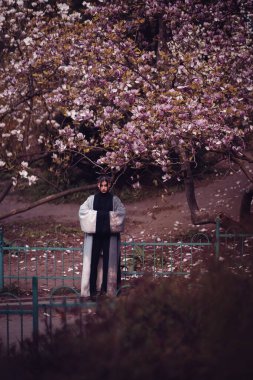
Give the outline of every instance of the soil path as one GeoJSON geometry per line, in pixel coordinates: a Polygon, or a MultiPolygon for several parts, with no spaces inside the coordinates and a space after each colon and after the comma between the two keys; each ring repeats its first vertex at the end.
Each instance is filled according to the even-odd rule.
{"type": "MultiPolygon", "coordinates": [[[[153,239],[164,240],[166,237],[191,230],[194,226],[191,223],[190,215],[183,190],[177,192],[160,196],[154,196],[132,203],[126,204],[127,213],[126,228],[125,234],[134,238],[153,239]]],[[[240,201],[243,192],[249,183],[244,174],[228,169],[225,173],[200,181],[196,183],[196,194],[199,207],[208,211],[223,211],[238,220],[240,201]]],[[[59,224],[69,224],[67,223],[79,224],[78,217],[79,204],[73,203],[71,204],[45,204],[20,214],[8,218],[3,221],[3,224],[16,223],[26,221],[33,221],[36,227],[41,222],[50,221],[54,221],[59,224]]],[[[1,214],[16,208],[24,206],[26,202],[19,202],[14,195],[10,195],[1,205],[1,214]]],[[[201,230],[215,227],[210,225],[201,228],[201,230]]]]}

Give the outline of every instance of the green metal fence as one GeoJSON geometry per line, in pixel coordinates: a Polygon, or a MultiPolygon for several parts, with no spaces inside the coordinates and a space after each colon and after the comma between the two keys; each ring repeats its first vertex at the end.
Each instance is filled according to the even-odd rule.
{"type": "Polygon", "coordinates": [[[37,343],[40,335],[47,333],[50,337],[57,328],[66,328],[68,324],[78,321],[80,330],[83,328],[82,323],[84,313],[90,313],[96,311],[96,303],[88,301],[82,302],[80,295],[75,289],[66,286],[54,288],[46,299],[39,299],[38,277],[32,277],[32,297],[24,299],[8,292],[0,293],[0,340],[4,348],[8,353],[13,346],[22,347],[26,339],[32,339],[35,344],[37,343]]]}
{"type": "MultiPolygon", "coordinates": [[[[194,266],[210,254],[215,254],[217,259],[221,255],[225,255],[231,252],[237,252],[237,256],[250,255],[253,251],[253,234],[241,234],[231,231],[221,231],[219,218],[217,219],[215,235],[212,239],[207,235],[202,233],[198,233],[194,235],[186,241],[152,242],[121,241],[121,271],[122,279],[127,280],[133,277],[142,276],[144,272],[149,272],[156,276],[183,275],[188,275],[194,266]]],[[[34,276],[38,277],[39,285],[39,295],[49,293],[51,289],[60,286],[68,286],[78,290],[80,285],[83,261],[82,256],[83,247],[64,247],[54,246],[32,247],[27,245],[19,246],[4,246],[3,231],[4,230],[0,229],[0,289],[10,289],[17,288],[30,292],[32,287],[31,281],[34,276]]]]}
{"type": "Polygon", "coordinates": [[[31,338],[31,333],[34,340],[36,340],[38,336],[38,281],[36,277],[34,277],[32,283],[32,301],[28,304],[20,299],[20,297],[8,292],[4,292],[0,294],[0,329],[1,333],[0,335],[1,341],[4,345],[8,351],[12,345],[17,342],[22,346],[25,338],[27,337],[31,338]],[[30,316],[30,321],[25,320],[24,316],[30,316]]]}
{"type": "Polygon", "coordinates": [[[220,220],[218,217],[216,220],[215,247],[215,251],[217,259],[222,255],[228,256],[232,255],[235,257],[242,257],[246,255],[251,255],[253,252],[253,233],[249,233],[247,234],[238,232],[232,229],[224,230],[226,231],[221,231],[220,224],[220,220]]]}
{"type": "MultiPolygon", "coordinates": [[[[22,345],[25,338],[32,336],[35,341],[40,333],[52,334],[55,327],[67,326],[67,324],[75,320],[82,321],[81,314],[94,311],[96,304],[89,302],[80,302],[80,288],[82,268],[82,247],[31,247],[27,245],[19,246],[3,246],[3,231],[0,231],[1,235],[0,242],[0,291],[0,329],[5,332],[5,345],[8,351],[14,342],[18,342],[22,345]],[[11,295],[10,291],[15,292],[22,296],[11,295]],[[32,294],[32,299],[28,297],[32,294]]],[[[156,276],[189,275],[191,268],[202,258],[212,252],[212,244],[206,234],[195,234],[189,241],[149,242],[122,241],[121,246],[121,272],[123,283],[122,289],[129,287],[128,282],[131,278],[142,276],[146,271],[156,276]]]]}
{"type": "MultiPolygon", "coordinates": [[[[70,322],[79,321],[82,330],[82,314],[96,312],[96,302],[81,302],[79,290],[82,270],[82,247],[55,247],[3,246],[3,232],[0,228],[0,291],[0,334],[8,351],[14,342],[22,345],[26,337],[33,337],[34,341],[37,341],[39,334],[44,333],[52,334],[55,328],[67,326],[70,322]],[[19,297],[9,292],[13,290],[23,295],[29,294],[33,297],[19,297]],[[28,293],[22,293],[27,289],[28,293]]],[[[215,255],[217,259],[225,255],[229,256],[231,252],[236,253],[232,256],[241,258],[253,253],[253,234],[239,234],[234,231],[221,231],[218,218],[216,225],[215,235],[213,239],[202,233],[196,233],[189,241],[151,242],[138,242],[130,241],[121,243],[121,258],[123,287],[127,287],[128,280],[134,277],[142,276],[145,272],[149,272],[156,276],[189,275],[192,268],[198,264],[202,264],[203,259],[211,254],[215,255]]]]}
{"type": "Polygon", "coordinates": [[[70,247],[31,247],[27,246],[23,247],[10,247],[2,247],[2,257],[0,256],[0,260],[2,261],[3,275],[2,286],[11,286],[14,282],[18,288],[28,289],[31,288],[31,280],[34,276],[38,277],[42,289],[48,291],[52,288],[60,285],[79,286],[82,267],[82,258],[80,248],[70,247]]]}
{"type": "Polygon", "coordinates": [[[150,272],[156,276],[182,275],[186,275],[190,274],[191,268],[204,256],[210,254],[212,251],[212,243],[207,235],[198,233],[193,236],[189,241],[151,242],[123,242],[121,248],[122,261],[123,265],[122,277],[126,279],[133,276],[141,276],[146,272],[150,272]]]}
{"type": "MultiPolygon", "coordinates": [[[[82,247],[52,247],[8,246],[3,246],[3,233],[0,248],[0,289],[16,287],[24,290],[31,290],[31,281],[34,276],[38,277],[40,294],[49,292],[53,288],[60,286],[68,286],[79,290],[80,286],[82,269],[82,247]]],[[[186,242],[182,241],[158,242],[145,242],[125,241],[121,242],[121,274],[123,280],[143,275],[146,272],[150,272],[156,276],[166,276],[174,274],[179,275],[186,275],[190,273],[191,268],[204,255],[208,255],[212,250],[212,244],[206,234],[198,233],[186,242]]]]}

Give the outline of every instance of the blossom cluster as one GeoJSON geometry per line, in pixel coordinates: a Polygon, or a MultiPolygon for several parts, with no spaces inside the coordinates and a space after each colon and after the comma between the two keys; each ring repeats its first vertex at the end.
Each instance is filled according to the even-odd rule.
{"type": "Polygon", "coordinates": [[[181,163],[185,160],[196,161],[198,152],[213,151],[228,155],[240,156],[245,148],[245,140],[248,134],[252,133],[253,69],[252,40],[252,3],[248,0],[228,0],[225,5],[221,2],[206,2],[198,0],[152,1],[111,0],[104,2],[84,1],[80,9],[76,10],[71,1],[54,2],[43,0],[36,2],[4,0],[0,3],[1,56],[0,71],[0,135],[1,139],[0,170],[14,171],[17,177],[27,178],[31,184],[35,181],[21,165],[23,157],[31,157],[37,153],[51,152],[54,163],[61,165],[71,152],[86,156],[95,149],[102,151],[97,163],[119,172],[129,165],[137,169],[150,164],[160,167],[164,182],[175,175],[173,156],[181,163]],[[57,114],[62,114],[62,122],[57,121],[57,114]]]}

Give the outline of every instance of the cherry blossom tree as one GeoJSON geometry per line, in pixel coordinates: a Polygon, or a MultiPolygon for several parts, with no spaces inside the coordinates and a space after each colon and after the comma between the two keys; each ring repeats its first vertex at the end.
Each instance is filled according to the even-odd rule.
{"type": "MultiPolygon", "coordinates": [[[[69,166],[73,157],[101,170],[109,170],[117,177],[130,168],[136,172],[147,166],[160,168],[162,181],[169,183],[174,178],[184,182],[193,223],[214,222],[216,215],[203,214],[199,209],[195,196],[192,168],[199,164],[199,158],[212,154],[236,164],[253,181],[252,174],[246,170],[245,162],[253,162],[253,157],[248,153],[247,140],[252,134],[252,95],[253,89],[252,60],[252,3],[248,0],[228,0],[224,2],[201,0],[132,0],[63,2],[41,0],[33,3],[20,0],[1,1],[0,26],[1,30],[0,105],[0,130],[2,141],[0,164],[2,170],[12,172],[14,184],[22,179],[31,184],[36,181],[32,162],[46,157],[52,160],[51,168],[59,172],[69,166]]],[[[253,190],[252,185],[246,192],[242,202],[240,222],[248,225],[253,190]]]]}

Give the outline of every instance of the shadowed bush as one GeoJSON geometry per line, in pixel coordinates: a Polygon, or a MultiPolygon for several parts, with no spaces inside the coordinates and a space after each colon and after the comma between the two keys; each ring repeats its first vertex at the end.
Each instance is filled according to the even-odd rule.
{"type": "Polygon", "coordinates": [[[96,316],[90,315],[85,319],[83,331],[76,325],[57,332],[52,338],[45,336],[40,339],[38,354],[31,342],[27,342],[21,352],[12,353],[9,357],[1,359],[1,373],[4,379],[18,379],[77,380],[120,379],[124,380],[135,379],[205,379],[253,379],[253,363],[252,359],[253,349],[253,283],[252,279],[230,273],[220,266],[212,268],[198,279],[171,278],[155,280],[149,277],[137,281],[135,288],[127,295],[114,300],[100,302],[96,316]]]}

